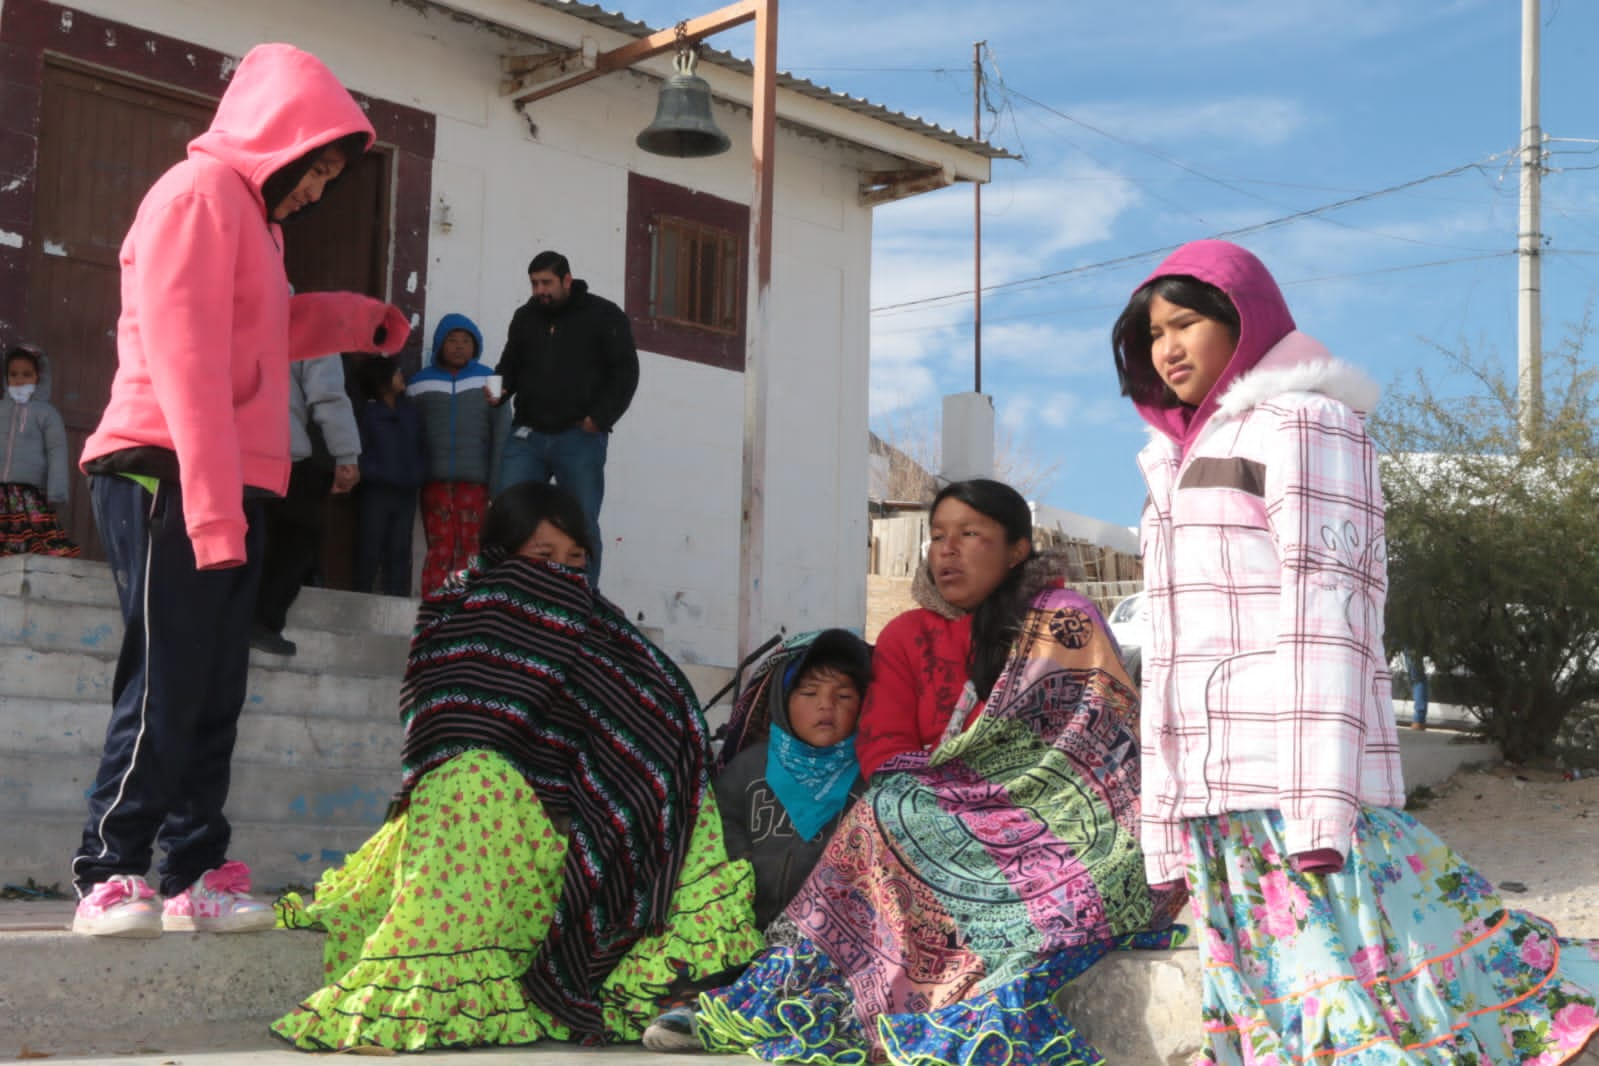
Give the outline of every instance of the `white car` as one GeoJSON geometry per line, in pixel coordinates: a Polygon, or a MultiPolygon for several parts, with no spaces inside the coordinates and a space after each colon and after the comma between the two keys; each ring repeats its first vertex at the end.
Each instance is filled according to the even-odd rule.
{"type": "Polygon", "coordinates": [[[1148,617],[1144,592],[1137,592],[1123,599],[1115,606],[1108,617],[1107,622],[1120,648],[1125,666],[1135,686],[1141,685],[1141,649],[1147,639],[1148,617]]]}

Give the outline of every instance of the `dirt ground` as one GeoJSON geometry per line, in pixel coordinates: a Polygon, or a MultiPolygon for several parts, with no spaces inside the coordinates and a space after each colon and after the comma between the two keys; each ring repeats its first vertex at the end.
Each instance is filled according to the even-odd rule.
{"type": "MultiPolygon", "coordinates": [[[[1599,775],[1568,782],[1559,774],[1501,765],[1459,772],[1413,813],[1496,884],[1507,906],[1530,911],[1553,921],[1565,937],[1599,938],[1599,775]]],[[[889,620],[913,605],[909,579],[869,576],[866,639],[873,640],[889,620]]]]}
{"type": "Polygon", "coordinates": [[[1499,887],[1505,905],[1535,913],[1553,921],[1564,937],[1599,938],[1599,776],[1564,782],[1559,774],[1501,765],[1457,773],[1430,802],[1411,812],[1499,887]]]}
{"type": "Polygon", "coordinates": [[[915,605],[910,593],[911,579],[868,575],[868,598],[865,637],[869,642],[875,642],[877,636],[888,621],[915,605]]]}

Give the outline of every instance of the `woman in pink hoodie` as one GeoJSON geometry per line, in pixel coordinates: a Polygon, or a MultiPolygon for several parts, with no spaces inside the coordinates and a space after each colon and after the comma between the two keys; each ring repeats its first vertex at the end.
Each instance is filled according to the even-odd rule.
{"type": "Polygon", "coordinates": [[[1112,332],[1121,387],[1153,431],[1139,458],[1150,492],[1140,524],[1151,634],[1145,649],[1142,718],[1142,838],[1148,879],[1153,886],[1188,878],[1204,968],[1204,1064],[1559,1064],[1575,1057],[1599,1026],[1599,942],[1562,941],[1548,921],[1504,908],[1491,885],[1402,809],[1405,797],[1382,630],[1387,583],[1383,502],[1375,452],[1363,422],[1378,393],[1369,378],[1297,330],[1277,285],[1256,256],[1225,241],[1199,241],[1181,247],[1136,291],[1112,332]]]}
{"type": "Polygon", "coordinates": [[[249,899],[248,869],[227,857],[231,829],[223,814],[238,718],[245,698],[250,624],[262,554],[261,500],[284,494],[289,476],[289,362],[337,351],[397,351],[410,329],[398,308],[351,292],[292,295],[283,264],[281,222],[321,198],[324,188],[371,145],[375,134],[361,107],[320,60],[286,44],[253,48],[237,68],[209,127],[146,194],[120,250],[122,306],[118,324],[118,367],[104,416],[82,451],[98,528],[116,579],[126,629],[113,688],[113,709],[81,845],[71,867],[79,901],[73,929],[97,935],[156,936],[165,928],[224,932],[270,928],[272,910],[249,899]],[[160,868],[161,907],[145,879],[158,838],[165,853],[160,868]]]}

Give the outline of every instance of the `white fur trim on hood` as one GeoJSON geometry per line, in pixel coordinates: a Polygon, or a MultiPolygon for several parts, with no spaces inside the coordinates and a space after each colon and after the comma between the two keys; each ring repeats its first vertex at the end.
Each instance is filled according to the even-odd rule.
{"type": "Polygon", "coordinates": [[[1229,419],[1238,417],[1263,402],[1288,393],[1309,392],[1323,395],[1342,403],[1361,414],[1370,414],[1380,398],[1381,388],[1361,369],[1331,356],[1325,347],[1305,334],[1295,331],[1286,336],[1265,355],[1257,366],[1236,379],[1217,405],[1216,416],[1229,419]]]}

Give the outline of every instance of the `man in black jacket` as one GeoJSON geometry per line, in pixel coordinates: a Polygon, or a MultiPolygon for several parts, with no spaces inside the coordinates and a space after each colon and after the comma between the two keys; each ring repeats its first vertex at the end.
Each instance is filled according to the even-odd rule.
{"type": "Polygon", "coordinates": [[[598,587],[602,549],[598,521],[604,490],[604,471],[609,433],[627,409],[638,384],[639,366],[629,321],[619,306],[590,292],[585,281],[573,279],[565,255],[544,250],[531,261],[528,271],[533,296],[514,313],[497,373],[503,378],[504,395],[514,399],[513,431],[503,453],[501,485],[506,488],[524,481],[546,482],[551,479],[577,497],[588,520],[590,580],[598,587]]]}

